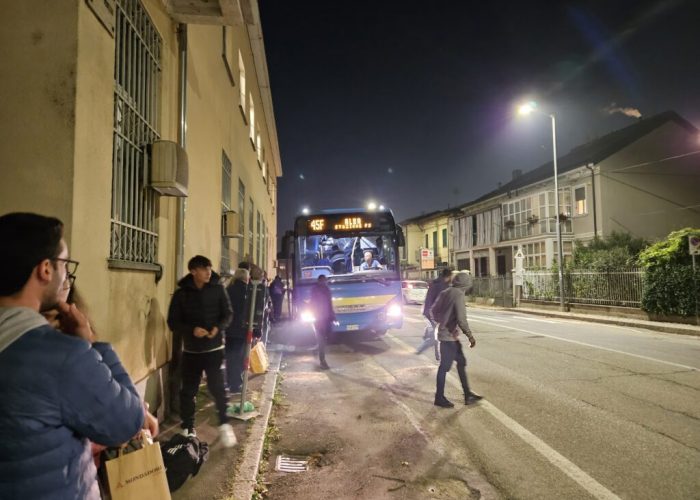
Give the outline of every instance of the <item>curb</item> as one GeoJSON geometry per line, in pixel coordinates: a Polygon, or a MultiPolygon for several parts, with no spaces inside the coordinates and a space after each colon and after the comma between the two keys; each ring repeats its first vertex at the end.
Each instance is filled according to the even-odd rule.
{"type": "Polygon", "coordinates": [[[545,310],[538,310],[527,308],[513,308],[493,307],[470,304],[469,307],[484,309],[493,309],[504,310],[547,317],[586,321],[594,323],[608,324],[612,325],[651,330],[663,333],[668,333],[692,336],[700,336],[700,328],[693,325],[678,324],[672,323],[667,324],[655,322],[642,322],[616,317],[605,318],[599,316],[580,314],[562,313],[545,310]]]}
{"type": "Polygon", "coordinates": [[[241,454],[241,459],[234,473],[235,479],[232,486],[231,494],[228,498],[232,500],[250,500],[255,490],[260,461],[262,457],[265,435],[272,407],[272,402],[277,382],[282,355],[280,352],[269,352],[270,364],[263,383],[260,408],[261,415],[254,420],[250,429],[250,433],[241,454]]]}

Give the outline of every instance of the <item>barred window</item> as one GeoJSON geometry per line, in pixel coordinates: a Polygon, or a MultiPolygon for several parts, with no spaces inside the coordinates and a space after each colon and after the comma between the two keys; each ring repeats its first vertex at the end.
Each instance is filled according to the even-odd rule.
{"type": "Polygon", "coordinates": [[[239,179],[238,201],[239,217],[239,232],[241,236],[238,241],[238,256],[239,260],[244,258],[245,250],[244,244],[245,228],[245,206],[246,188],[244,183],[239,179]]]}
{"type": "Polygon", "coordinates": [[[254,220],[255,205],[251,196],[249,203],[249,220],[248,229],[249,249],[248,258],[252,261],[254,257],[254,226],[255,218],[254,220]]]}
{"type": "Polygon", "coordinates": [[[148,187],[149,167],[146,147],[159,138],[158,109],[162,40],[147,12],[139,0],[116,0],[114,119],[112,196],[111,219],[110,260],[133,263],[152,264],[156,263],[158,235],[155,226],[156,193],[148,187]]]}
{"type": "MultiPolygon", "coordinates": [[[[232,186],[231,178],[232,168],[231,161],[223,150],[222,153],[222,174],[221,195],[222,213],[231,210],[232,196],[231,190],[232,186]]],[[[222,236],[221,240],[221,271],[228,274],[231,270],[230,239],[222,236]]],[[[224,219],[222,216],[222,226],[223,224],[224,219]]],[[[222,227],[222,235],[224,234],[222,227]]]]}

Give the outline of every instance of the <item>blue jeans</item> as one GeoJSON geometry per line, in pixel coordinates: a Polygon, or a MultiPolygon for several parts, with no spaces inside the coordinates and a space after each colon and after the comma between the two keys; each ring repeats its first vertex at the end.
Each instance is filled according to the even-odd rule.
{"type": "Polygon", "coordinates": [[[225,351],[226,371],[226,382],[230,393],[238,392],[241,390],[246,343],[246,338],[226,337],[225,351]]]}

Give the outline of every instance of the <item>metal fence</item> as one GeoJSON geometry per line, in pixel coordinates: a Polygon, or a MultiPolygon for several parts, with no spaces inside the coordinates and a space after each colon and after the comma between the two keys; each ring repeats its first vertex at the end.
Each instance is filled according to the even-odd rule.
{"type": "MultiPolygon", "coordinates": [[[[566,272],[564,276],[565,302],[630,307],[640,307],[643,293],[643,270],[631,268],[612,272],[586,271],[578,271],[566,272]]],[[[529,300],[559,301],[559,291],[558,274],[544,271],[525,271],[522,290],[522,297],[529,300]]]]}
{"type": "Polygon", "coordinates": [[[473,281],[473,288],[469,295],[474,297],[493,298],[495,304],[507,307],[512,307],[513,303],[513,284],[512,277],[502,276],[496,277],[475,277],[473,281]]]}

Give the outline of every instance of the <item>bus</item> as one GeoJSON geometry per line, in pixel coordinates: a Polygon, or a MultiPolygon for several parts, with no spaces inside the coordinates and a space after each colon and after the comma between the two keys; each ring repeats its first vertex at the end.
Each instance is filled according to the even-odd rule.
{"type": "Polygon", "coordinates": [[[296,218],[293,239],[293,316],[305,323],[311,323],[315,320],[310,305],[311,290],[320,275],[327,276],[337,321],[333,328],[333,334],[344,334],[348,332],[368,332],[375,336],[381,336],[390,328],[401,328],[403,319],[399,246],[405,246],[403,232],[396,223],[390,210],[353,209],[349,210],[327,210],[296,218]]]}

